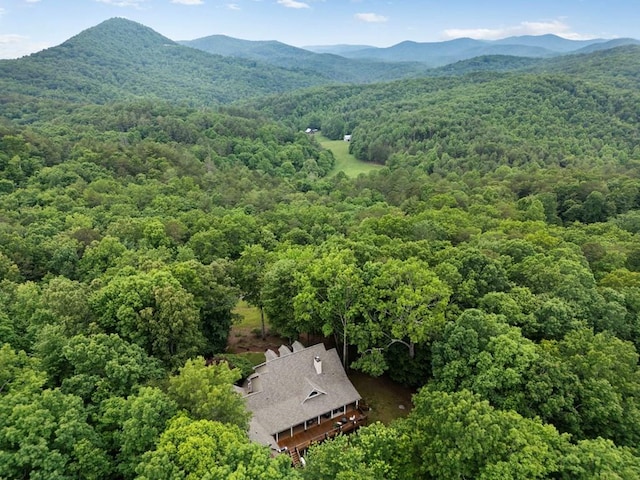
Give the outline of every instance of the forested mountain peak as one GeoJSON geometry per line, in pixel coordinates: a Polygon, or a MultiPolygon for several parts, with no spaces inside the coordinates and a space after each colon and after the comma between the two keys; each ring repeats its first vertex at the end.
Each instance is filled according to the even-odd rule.
{"type": "Polygon", "coordinates": [[[294,72],[242,59],[222,57],[180,45],[146,26],[121,18],[113,18],[82,32],[60,45],[20,59],[0,61],[0,86],[6,94],[22,94],[75,101],[86,101],[101,103],[124,98],[154,97],[175,102],[203,105],[226,103],[238,99],[326,83],[331,81],[320,74],[300,71],[294,72]]]}
{"type": "Polygon", "coordinates": [[[68,49],[98,49],[104,53],[114,54],[118,52],[137,52],[144,55],[146,50],[160,47],[175,46],[175,42],[146,26],[124,18],[115,17],[107,20],[95,26],[85,30],[61,44],[60,47],[68,49]]]}
{"type": "Polygon", "coordinates": [[[284,55],[303,54],[312,55],[308,51],[273,40],[263,41],[255,41],[240,39],[220,34],[212,35],[192,40],[180,41],[177,43],[212,53],[227,56],[243,56],[252,53],[265,56],[276,54],[277,55],[284,55]]]}

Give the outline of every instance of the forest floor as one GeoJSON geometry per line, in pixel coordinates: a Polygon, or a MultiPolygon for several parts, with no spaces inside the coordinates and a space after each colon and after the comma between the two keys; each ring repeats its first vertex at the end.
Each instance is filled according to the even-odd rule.
{"type": "Polygon", "coordinates": [[[283,344],[289,344],[287,340],[275,335],[270,334],[267,327],[267,334],[264,340],[261,336],[261,320],[259,311],[257,308],[249,306],[246,302],[240,301],[233,312],[239,316],[239,321],[232,326],[228,339],[227,348],[227,353],[246,354],[255,366],[256,365],[265,361],[264,353],[267,349],[271,349],[275,351],[283,344]]]}
{"type": "MultiPolygon", "coordinates": [[[[411,396],[415,391],[394,382],[386,376],[374,377],[350,369],[348,376],[362,397],[371,408],[369,419],[370,424],[377,421],[388,424],[393,420],[407,415],[412,407],[411,396]]],[[[281,345],[290,343],[287,339],[269,333],[267,327],[267,334],[265,339],[261,339],[261,321],[258,309],[250,306],[241,300],[233,311],[240,316],[239,322],[233,325],[228,340],[227,352],[244,355],[255,365],[265,362],[264,352],[268,349],[276,351],[281,345]]],[[[323,339],[307,339],[303,343],[308,344],[321,342],[323,339]]]]}
{"type": "Polygon", "coordinates": [[[349,153],[349,143],[342,140],[330,140],[322,135],[316,134],[316,138],[322,147],[332,152],[335,159],[335,165],[330,175],[334,175],[342,171],[349,177],[356,177],[361,173],[368,173],[373,170],[380,169],[382,165],[375,164],[358,160],[354,156],[349,153]]]}

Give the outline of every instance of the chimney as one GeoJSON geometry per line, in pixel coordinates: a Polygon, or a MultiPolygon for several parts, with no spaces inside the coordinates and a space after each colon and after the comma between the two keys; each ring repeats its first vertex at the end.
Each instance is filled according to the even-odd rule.
{"type": "Polygon", "coordinates": [[[321,360],[319,356],[315,356],[314,359],[314,367],[318,375],[322,373],[322,364],[321,360]]]}

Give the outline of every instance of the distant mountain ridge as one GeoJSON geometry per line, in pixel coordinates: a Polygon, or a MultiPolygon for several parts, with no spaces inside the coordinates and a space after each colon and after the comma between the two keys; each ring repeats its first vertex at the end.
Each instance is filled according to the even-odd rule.
{"type": "Polygon", "coordinates": [[[388,48],[342,45],[299,48],[275,41],[254,41],[238,39],[221,35],[215,35],[178,43],[214,54],[256,60],[289,69],[306,69],[319,72],[338,82],[364,83],[414,77],[424,75],[430,76],[439,75],[446,71],[467,71],[475,64],[482,70],[491,70],[494,66],[499,72],[521,68],[532,63],[522,59],[548,59],[569,54],[593,52],[630,44],[640,44],[638,40],[630,39],[602,40],[571,40],[550,34],[537,36],[520,36],[491,41],[485,41],[468,38],[460,38],[443,42],[422,43],[411,41],[404,41],[388,48]],[[472,61],[478,58],[493,58],[493,61],[472,61]],[[458,67],[445,70],[439,69],[453,65],[458,67]],[[471,61],[464,66],[456,65],[464,61],[471,61]]]}
{"type": "Polygon", "coordinates": [[[201,50],[213,54],[254,60],[293,70],[308,70],[319,72],[335,81],[353,83],[365,83],[412,77],[425,74],[429,67],[419,62],[389,62],[378,60],[356,59],[348,59],[337,54],[327,53],[317,53],[304,49],[295,47],[276,41],[252,41],[239,39],[222,35],[213,35],[189,41],[178,41],[179,44],[201,50]]]}
{"type": "Polygon", "coordinates": [[[386,48],[368,47],[361,49],[347,49],[344,45],[336,46],[335,50],[328,46],[307,47],[313,51],[320,51],[339,54],[348,58],[393,61],[414,61],[427,63],[430,67],[438,67],[479,56],[502,55],[536,58],[546,58],[573,53],[582,53],[631,44],[640,44],[640,41],[633,39],[623,39],[607,40],[603,39],[581,40],[571,40],[551,34],[536,36],[515,36],[493,41],[462,38],[440,42],[422,42],[405,41],[386,48]]]}

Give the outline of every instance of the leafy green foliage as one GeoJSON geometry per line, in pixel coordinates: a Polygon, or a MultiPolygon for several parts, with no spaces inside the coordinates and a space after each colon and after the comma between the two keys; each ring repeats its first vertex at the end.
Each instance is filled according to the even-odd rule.
{"type": "Polygon", "coordinates": [[[403,478],[397,468],[397,459],[400,454],[399,450],[401,442],[397,431],[386,428],[381,424],[377,423],[358,430],[355,434],[348,436],[339,436],[327,443],[311,447],[306,458],[308,465],[301,473],[304,480],[320,480],[328,478],[358,480],[372,479],[381,480],[391,480],[403,478]]]}
{"type": "Polygon", "coordinates": [[[105,331],[118,334],[127,340],[140,346],[150,355],[156,356],[168,365],[175,366],[179,365],[205,345],[201,330],[199,312],[192,295],[184,290],[178,281],[168,272],[156,271],[149,273],[141,273],[128,276],[115,277],[92,297],[92,304],[100,325],[105,331]]]}
{"type": "Polygon", "coordinates": [[[115,462],[118,472],[125,478],[133,478],[137,467],[141,460],[142,455],[153,449],[160,435],[165,429],[169,420],[176,414],[176,405],[168,396],[158,389],[151,387],[142,387],[137,394],[124,397],[113,396],[103,402],[100,407],[100,421],[98,427],[103,437],[108,444],[108,451],[115,452],[115,462]]]}
{"type": "Polygon", "coordinates": [[[250,415],[245,409],[244,402],[239,394],[233,390],[233,384],[241,378],[241,372],[236,369],[231,369],[225,361],[207,365],[202,357],[188,360],[179,370],[178,374],[170,378],[168,391],[170,396],[180,408],[185,409],[193,419],[213,420],[234,425],[246,429],[250,415]]]}
{"type": "Polygon", "coordinates": [[[248,480],[258,478],[268,480],[296,478],[296,474],[290,470],[290,460],[286,455],[272,459],[266,447],[248,443],[246,435],[239,427],[208,420],[193,420],[184,416],[178,416],[172,420],[165,432],[161,436],[156,449],[145,454],[137,469],[138,479],[172,479],[181,478],[194,480],[199,478],[248,480]]]}
{"type": "Polygon", "coordinates": [[[38,369],[36,362],[30,361],[23,352],[15,352],[5,344],[0,350],[0,363],[3,367],[2,382],[0,397],[0,476],[8,478],[21,478],[26,471],[33,477],[66,479],[76,478],[80,475],[90,478],[103,478],[109,473],[110,464],[106,454],[101,448],[101,440],[94,428],[88,423],[88,415],[81,398],[71,394],[66,394],[57,389],[41,389],[45,377],[38,369]]]}

